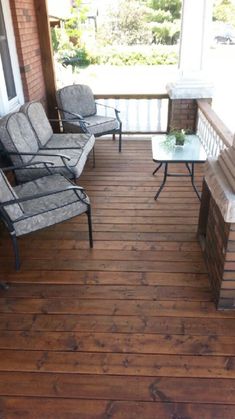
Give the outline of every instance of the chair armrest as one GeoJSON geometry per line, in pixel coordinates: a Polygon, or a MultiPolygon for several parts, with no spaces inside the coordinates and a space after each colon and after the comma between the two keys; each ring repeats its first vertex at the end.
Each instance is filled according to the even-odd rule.
{"type": "MultiPolygon", "coordinates": [[[[70,162],[71,158],[63,154],[59,153],[58,154],[52,153],[41,153],[39,148],[39,152],[35,153],[31,152],[21,152],[23,153],[15,152],[5,152],[7,156],[8,155],[15,155],[22,156],[26,155],[33,156],[39,156],[56,157],[60,157],[64,166],[68,169],[73,176],[74,176],[73,170],[68,165],[66,161],[66,160],[70,162]]],[[[45,163],[47,163],[46,161],[45,163]]],[[[30,162],[29,163],[30,165],[30,162]]]]}
{"type": "Polygon", "coordinates": [[[47,153],[41,153],[39,148],[39,152],[11,152],[5,151],[5,154],[8,155],[15,155],[22,156],[20,155],[27,156],[47,156],[60,157],[65,159],[70,160],[70,157],[67,156],[63,154],[47,153]]]}
{"type": "Polygon", "coordinates": [[[29,195],[24,197],[12,199],[4,202],[0,203],[0,206],[4,206],[3,207],[7,206],[24,202],[31,200],[40,198],[45,197],[59,193],[71,190],[78,191],[78,190],[82,192],[86,195],[83,188],[79,186],[70,184],[72,185],[65,187],[67,188],[63,188],[56,190],[46,192],[32,195],[29,195]]]}
{"type": "Polygon", "coordinates": [[[70,173],[74,176],[74,173],[70,166],[67,164],[66,160],[69,161],[71,160],[71,158],[63,154],[44,153],[41,153],[39,149],[39,153],[37,153],[37,156],[47,156],[60,157],[64,166],[65,166],[70,173]]]}
{"type": "Polygon", "coordinates": [[[120,112],[117,108],[107,105],[97,102],[96,103],[95,101],[96,105],[106,107],[104,108],[109,108],[114,110],[115,112],[120,113],[120,112]]]}
{"type": "Polygon", "coordinates": [[[42,150],[53,150],[51,151],[56,150],[71,150],[82,149],[82,147],[77,145],[78,146],[68,147],[65,146],[61,147],[57,147],[43,148],[45,147],[39,149],[42,150]]]}
{"type": "MultiPolygon", "coordinates": [[[[84,120],[83,116],[78,113],[75,113],[62,108],[61,108],[57,107],[59,108],[55,108],[61,112],[66,113],[73,116],[77,119],[80,120],[84,120]]],[[[61,119],[65,121],[67,120],[65,119],[61,119]]]]}
{"type": "Polygon", "coordinates": [[[47,165],[53,166],[54,164],[54,163],[50,161],[44,162],[37,161],[39,162],[27,163],[23,164],[14,166],[14,165],[1,168],[0,169],[0,170],[4,171],[8,171],[12,170],[13,171],[19,169],[23,169],[28,167],[29,169],[32,166],[40,164],[45,165],[48,169],[47,165]]]}
{"type": "Polygon", "coordinates": [[[50,174],[54,173],[51,171],[49,166],[54,166],[54,163],[50,161],[44,162],[37,161],[39,162],[28,163],[14,166],[14,165],[2,168],[0,168],[3,171],[7,171],[12,170],[13,172],[16,170],[25,169],[29,168],[28,169],[32,168],[32,166],[38,165],[42,164],[47,170],[49,174],[50,174]]]}
{"type": "Polygon", "coordinates": [[[64,159],[69,161],[72,159],[68,156],[60,153],[57,154],[53,153],[41,153],[40,149],[38,153],[35,154],[38,156],[45,156],[60,157],[62,159],[64,159]]]}
{"type": "Polygon", "coordinates": [[[83,131],[86,133],[88,132],[87,125],[89,125],[89,123],[85,120],[83,116],[77,113],[72,112],[62,108],[57,107],[59,108],[55,108],[61,112],[66,113],[72,116],[73,116],[73,118],[67,119],[61,119],[62,122],[67,122],[76,121],[76,119],[79,123],[83,131]]]}
{"type": "Polygon", "coordinates": [[[121,111],[116,108],[108,105],[106,105],[98,102],[94,102],[97,104],[95,105],[103,106],[103,107],[112,109],[115,113],[116,118],[120,124],[123,122],[121,121],[119,116],[120,112],[121,111]]]}

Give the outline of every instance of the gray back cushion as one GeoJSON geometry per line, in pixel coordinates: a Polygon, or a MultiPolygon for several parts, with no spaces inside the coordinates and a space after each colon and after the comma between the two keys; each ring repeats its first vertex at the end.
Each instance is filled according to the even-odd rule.
{"type": "MultiPolygon", "coordinates": [[[[1,170],[0,171],[0,201],[1,203],[14,199],[18,197],[17,195],[9,183],[7,179],[1,170]]],[[[13,205],[6,206],[5,209],[8,215],[11,219],[13,221],[22,216],[23,212],[20,205],[18,204],[11,204],[13,205]]]]}
{"type": "MultiPolygon", "coordinates": [[[[38,144],[36,136],[27,118],[23,113],[17,112],[8,115],[0,120],[0,140],[4,147],[7,151],[28,152],[38,152],[38,144]]],[[[21,161],[26,162],[32,159],[33,156],[23,156],[19,157],[10,157],[14,164],[20,163],[21,161]]]]}
{"type": "MultiPolygon", "coordinates": [[[[59,90],[58,89],[57,95],[58,107],[73,113],[78,114],[84,117],[89,116],[96,114],[96,105],[94,99],[93,93],[89,86],[83,85],[73,85],[69,86],[66,86],[59,90]]],[[[67,119],[73,119],[73,116],[68,113],[63,112],[63,117],[67,119]]]]}
{"type": "Polygon", "coordinates": [[[21,107],[20,111],[24,113],[28,118],[35,132],[38,139],[39,143],[43,146],[48,142],[53,134],[53,131],[49,122],[46,114],[42,104],[39,102],[28,102],[21,107]]]}

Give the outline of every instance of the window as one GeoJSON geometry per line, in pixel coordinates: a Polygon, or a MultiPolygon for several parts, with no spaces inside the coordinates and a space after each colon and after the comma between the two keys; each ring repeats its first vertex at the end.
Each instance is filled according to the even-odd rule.
{"type": "Polygon", "coordinates": [[[0,115],[16,110],[23,101],[23,95],[18,61],[16,51],[15,42],[10,10],[8,1],[0,1],[0,87],[0,115]]]}

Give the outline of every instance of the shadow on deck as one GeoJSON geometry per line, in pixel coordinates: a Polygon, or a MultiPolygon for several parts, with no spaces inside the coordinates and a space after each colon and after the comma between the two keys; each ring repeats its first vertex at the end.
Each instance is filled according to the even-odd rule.
{"type": "MultiPolygon", "coordinates": [[[[0,293],[0,416],[9,418],[94,419],[159,419],[188,418],[235,419],[235,312],[216,312],[201,251],[196,237],[199,203],[188,178],[171,178],[156,203],[153,198],[162,176],[161,170],[154,178],[151,173],[155,167],[151,155],[151,143],[147,141],[127,141],[123,140],[123,154],[117,153],[117,144],[111,141],[97,140],[96,153],[96,168],[92,170],[90,161],[78,183],[86,188],[91,200],[93,211],[94,249],[89,249],[86,218],[82,216],[67,222],[20,239],[22,266],[20,274],[13,271],[13,257],[10,240],[5,232],[1,232],[0,248],[1,276],[11,283],[10,290],[0,293]]],[[[196,169],[196,183],[200,189],[202,178],[202,165],[196,169]]]]}

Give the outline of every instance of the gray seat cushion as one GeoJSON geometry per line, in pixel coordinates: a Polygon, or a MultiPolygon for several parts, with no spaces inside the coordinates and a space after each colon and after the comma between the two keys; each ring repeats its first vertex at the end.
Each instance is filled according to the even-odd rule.
{"type": "MultiPolygon", "coordinates": [[[[16,234],[18,236],[61,222],[75,216],[83,213],[87,211],[89,202],[89,198],[81,191],[68,190],[66,191],[44,197],[31,200],[22,203],[25,218],[14,223],[16,234]],[[78,197],[82,198],[83,202],[78,197]]],[[[14,191],[19,197],[23,197],[36,194],[54,191],[65,188],[71,185],[70,181],[69,181],[60,174],[55,174],[40,178],[36,180],[20,185],[14,187],[14,191]]]]}
{"type": "Polygon", "coordinates": [[[46,144],[45,147],[50,149],[51,148],[61,148],[65,147],[78,148],[84,149],[82,148],[89,148],[91,152],[91,150],[94,145],[94,138],[91,139],[91,134],[69,133],[63,133],[59,134],[53,134],[50,139],[46,144]]]}
{"type": "MultiPolygon", "coordinates": [[[[70,178],[78,178],[81,174],[85,165],[88,155],[94,146],[95,140],[95,136],[89,136],[89,139],[86,143],[82,149],[63,149],[51,150],[49,149],[39,150],[37,156],[33,157],[30,162],[34,163],[37,162],[46,162],[50,161],[54,164],[49,169],[54,173],[60,173],[70,178]],[[65,160],[67,167],[63,165],[62,159],[60,157],[52,156],[48,155],[48,157],[40,154],[40,152],[44,154],[61,154],[67,156],[70,160],[65,160]]],[[[37,165],[37,166],[30,168],[18,170],[16,172],[17,179],[21,181],[21,182],[25,182],[38,177],[44,176],[48,173],[47,169],[37,165]]]]}
{"type": "MultiPolygon", "coordinates": [[[[28,121],[27,117],[22,113],[17,112],[15,113],[9,114],[0,120],[0,140],[2,144],[4,149],[8,152],[16,152],[20,153],[25,152],[29,152],[37,153],[39,149],[37,139],[33,130],[31,126],[28,121]]],[[[22,156],[12,156],[11,159],[14,165],[20,164],[22,162],[26,163],[31,160],[32,156],[22,156]]]]}
{"type": "Polygon", "coordinates": [[[28,102],[21,106],[20,111],[24,113],[27,116],[36,135],[40,145],[43,146],[48,142],[53,134],[53,131],[46,114],[44,109],[41,103],[39,102],[28,102]]]}
{"type": "MultiPolygon", "coordinates": [[[[109,117],[97,115],[93,115],[93,116],[86,117],[86,122],[88,123],[87,128],[90,134],[97,135],[95,136],[103,135],[107,132],[108,133],[119,129],[119,124],[116,118],[109,117]]],[[[63,124],[66,131],[73,132],[78,132],[79,128],[79,123],[70,121],[63,124]]]]}
{"type": "MultiPolygon", "coordinates": [[[[90,116],[96,114],[97,108],[96,110],[96,105],[92,91],[89,86],[77,84],[77,85],[66,86],[61,89],[57,91],[57,100],[59,108],[66,110],[73,113],[78,114],[84,117],[90,116]]],[[[63,117],[66,119],[72,119],[75,117],[69,113],[62,112],[63,117]]]]}

